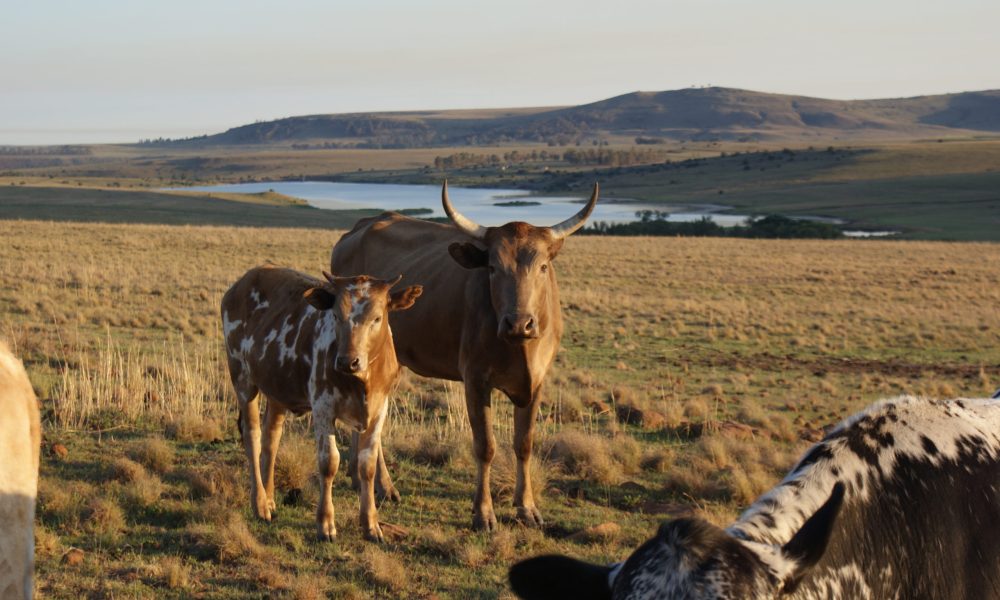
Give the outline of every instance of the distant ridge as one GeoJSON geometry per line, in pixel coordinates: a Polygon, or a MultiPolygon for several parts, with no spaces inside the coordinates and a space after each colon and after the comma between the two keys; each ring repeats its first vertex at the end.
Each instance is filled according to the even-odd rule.
{"type": "Polygon", "coordinates": [[[394,148],[463,145],[472,146],[511,142],[544,142],[562,144],[624,136],[644,138],[649,143],[665,140],[736,140],[883,139],[962,136],[1000,133],[1000,90],[992,90],[906,98],[847,101],[768,93],[720,87],[707,87],[658,92],[635,92],[575,107],[336,114],[292,117],[240,126],[215,135],[168,142],[174,144],[209,145],[277,144],[310,147],[373,147],[394,148]]]}

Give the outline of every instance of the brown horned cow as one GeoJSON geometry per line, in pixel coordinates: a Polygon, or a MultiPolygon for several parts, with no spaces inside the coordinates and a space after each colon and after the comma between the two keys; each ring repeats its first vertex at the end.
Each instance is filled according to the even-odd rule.
{"type": "Polygon", "coordinates": [[[39,465],[40,433],[39,412],[34,392],[21,362],[11,354],[5,344],[0,341],[0,466],[0,598],[32,598],[34,544],[34,518],[39,465]]]}
{"type": "Polygon", "coordinates": [[[423,289],[416,285],[390,294],[390,289],[400,280],[385,281],[366,276],[336,277],[326,274],[325,282],[291,270],[265,266],[251,269],[224,294],[221,307],[229,370],[239,403],[241,436],[249,462],[251,502],[257,516],[270,522],[274,508],[274,464],[287,411],[300,415],[312,410],[318,451],[321,496],[317,513],[318,537],[330,541],[336,536],[331,486],[341,460],[334,436],[336,419],[360,431],[360,524],[366,538],[381,541],[383,537],[377,518],[373,482],[377,458],[381,453],[381,432],[388,409],[388,397],[400,378],[387,313],[410,308],[423,289]],[[258,391],[267,398],[262,451],[258,391]]]}
{"type": "MultiPolygon", "coordinates": [[[[442,189],[442,204],[453,224],[440,224],[389,213],[359,221],[334,247],[331,262],[336,273],[403,273],[405,283],[426,285],[431,295],[414,310],[390,316],[399,361],[420,375],[464,382],[478,472],[477,488],[473,505],[473,528],[492,530],[497,526],[490,491],[490,467],[495,451],[492,423],[491,390],[500,389],[515,403],[514,449],[517,459],[516,482],[513,500],[519,520],[538,527],[544,523],[535,503],[529,475],[532,436],[543,380],[558,351],[563,328],[556,277],[552,264],[566,237],[582,227],[598,200],[597,184],[588,203],[576,215],[553,227],[539,227],[516,221],[497,227],[482,227],[460,214],[449,202],[446,182],[442,189]]],[[[379,459],[377,479],[384,491],[392,488],[383,460],[379,459]]]]}

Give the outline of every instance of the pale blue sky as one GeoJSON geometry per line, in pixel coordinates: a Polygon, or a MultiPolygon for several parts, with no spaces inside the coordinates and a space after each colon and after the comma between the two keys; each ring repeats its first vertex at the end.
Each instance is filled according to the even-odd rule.
{"type": "Polygon", "coordinates": [[[1000,88],[1000,0],[839,0],[648,0],[478,2],[450,0],[345,2],[333,0],[175,0],[155,3],[148,0],[21,0],[5,3],[0,21],[0,143],[136,141],[139,137],[180,136],[217,132],[244,123],[302,114],[365,111],[581,104],[636,90],[666,90],[706,84],[843,99],[905,96],[1000,88]]]}

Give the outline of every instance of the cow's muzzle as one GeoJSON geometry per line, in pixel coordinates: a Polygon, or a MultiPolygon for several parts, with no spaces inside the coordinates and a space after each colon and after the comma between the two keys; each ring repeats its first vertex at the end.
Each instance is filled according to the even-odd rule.
{"type": "Polygon", "coordinates": [[[362,370],[363,365],[360,357],[341,356],[337,356],[335,363],[336,370],[342,373],[349,374],[356,374],[362,370]]]}
{"type": "Polygon", "coordinates": [[[509,341],[516,342],[538,338],[540,333],[537,320],[533,314],[521,313],[523,314],[508,314],[501,320],[498,330],[498,334],[503,338],[509,341]]]}

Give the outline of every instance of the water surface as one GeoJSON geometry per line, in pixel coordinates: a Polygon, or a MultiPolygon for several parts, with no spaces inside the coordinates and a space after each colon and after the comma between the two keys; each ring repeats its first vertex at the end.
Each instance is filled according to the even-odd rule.
{"type": "MultiPolygon", "coordinates": [[[[441,205],[441,188],[435,185],[386,184],[326,182],[265,182],[193,187],[182,189],[211,192],[258,193],[270,190],[305,200],[311,205],[323,209],[375,209],[394,210],[427,208],[432,210],[432,214],[419,216],[445,217],[441,205]]],[[[453,204],[464,214],[481,225],[493,226],[516,220],[524,221],[540,226],[549,226],[565,220],[580,210],[588,196],[535,196],[516,189],[449,187],[449,196],[453,204]],[[496,206],[497,203],[510,202],[514,200],[538,202],[538,206],[496,206]]],[[[648,209],[671,210],[671,207],[601,199],[589,221],[594,222],[624,223],[637,220],[635,212],[648,209]]],[[[707,205],[703,208],[674,209],[667,221],[693,221],[709,216],[722,226],[742,225],[747,215],[720,215],[713,212],[725,207],[707,205]]]]}

